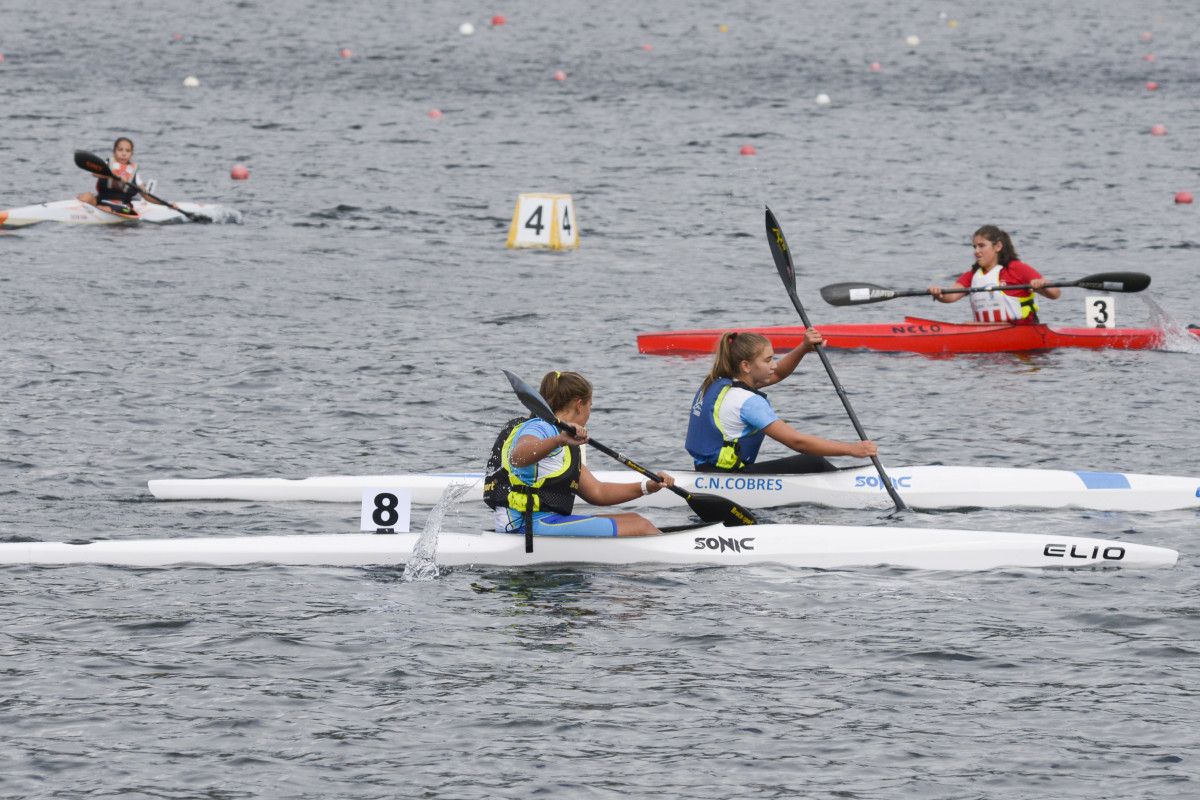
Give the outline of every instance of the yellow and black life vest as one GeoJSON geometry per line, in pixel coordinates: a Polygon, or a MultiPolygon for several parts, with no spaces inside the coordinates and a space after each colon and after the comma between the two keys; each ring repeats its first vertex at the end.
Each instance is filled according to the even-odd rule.
{"type": "Polygon", "coordinates": [[[562,467],[555,473],[541,477],[532,484],[527,484],[516,475],[509,458],[518,429],[532,417],[510,419],[494,443],[485,473],[484,502],[491,508],[509,508],[527,515],[537,512],[552,512],[565,515],[571,515],[576,492],[579,488],[581,461],[580,448],[576,445],[567,445],[562,467]]]}

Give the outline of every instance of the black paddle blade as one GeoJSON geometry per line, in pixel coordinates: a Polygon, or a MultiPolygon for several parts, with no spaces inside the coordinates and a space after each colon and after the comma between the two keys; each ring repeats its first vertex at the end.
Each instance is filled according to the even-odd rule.
{"type": "Polygon", "coordinates": [[[1075,284],[1080,287],[1095,290],[1111,292],[1133,293],[1142,291],[1149,287],[1152,279],[1147,274],[1135,272],[1116,272],[1092,275],[1082,279],[1075,284]]]}
{"type": "Polygon", "coordinates": [[[727,499],[712,494],[688,494],[685,498],[690,508],[703,521],[707,523],[720,523],[728,527],[757,524],[757,519],[749,510],[727,499]]]}
{"type": "Polygon", "coordinates": [[[106,161],[87,151],[77,150],[74,154],[74,160],[76,165],[82,169],[97,175],[111,177],[112,173],[106,161]]]}
{"type": "Polygon", "coordinates": [[[558,420],[553,411],[546,402],[543,397],[518,377],[506,370],[502,370],[522,404],[534,415],[541,419],[557,426],[558,420]]]}
{"type": "Polygon", "coordinates": [[[867,304],[880,302],[891,299],[896,296],[895,292],[884,287],[870,284],[848,282],[828,285],[820,289],[821,296],[828,304],[836,306],[846,306],[867,304]]]}
{"type": "Polygon", "coordinates": [[[765,222],[768,240],[772,255],[780,275],[787,287],[794,291],[796,282],[794,264],[785,238],[781,228],[772,211],[766,206],[765,215],[765,222]]]}

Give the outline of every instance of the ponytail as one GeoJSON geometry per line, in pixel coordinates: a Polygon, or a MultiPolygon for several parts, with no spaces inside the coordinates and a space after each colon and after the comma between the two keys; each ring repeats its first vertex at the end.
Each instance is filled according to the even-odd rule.
{"type": "Polygon", "coordinates": [[[551,371],[544,376],[539,387],[539,392],[556,414],[567,408],[570,403],[575,400],[589,401],[592,397],[592,386],[589,381],[577,372],[569,372],[551,371]]]}
{"type": "Polygon", "coordinates": [[[700,393],[702,394],[717,380],[723,378],[735,379],[740,371],[741,361],[752,361],[770,343],[767,338],[758,333],[733,331],[724,333],[721,337],[716,350],[711,370],[701,386],[700,393]]]}

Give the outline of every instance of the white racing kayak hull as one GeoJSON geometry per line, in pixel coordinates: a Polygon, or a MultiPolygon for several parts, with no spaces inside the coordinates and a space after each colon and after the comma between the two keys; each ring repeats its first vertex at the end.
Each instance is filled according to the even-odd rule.
{"type": "MultiPolygon", "coordinates": [[[[160,224],[190,222],[186,216],[164,205],[135,200],[132,205],[138,213],[137,219],[112,213],[75,199],[71,199],[0,211],[0,227],[21,227],[44,222],[54,222],[78,225],[130,225],[142,223],[160,224]]],[[[240,212],[221,205],[199,203],[179,202],[177,206],[189,212],[202,215],[215,222],[241,222],[240,212]]]]}
{"type": "MultiPolygon", "coordinates": [[[[1159,511],[1200,507],[1200,478],[1122,473],[982,467],[918,466],[889,468],[889,476],[907,505],[919,509],[998,508],[1069,508],[1121,511],[1159,511]]],[[[435,504],[449,484],[477,482],[478,488],[464,495],[462,500],[482,500],[482,481],[479,472],[412,475],[332,476],[301,479],[265,478],[166,479],[148,481],[149,491],[160,500],[207,500],[360,502],[364,487],[408,488],[415,504],[435,504]]],[[[812,504],[840,508],[884,508],[893,505],[873,466],[803,475],[740,475],[671,471],[678,485],[691,492],[714,493],[749,508],[767,508],[798,504],[812,504]]],[[[683,499],[667,490],[632,501],[631,506],[667,507],[684,505],[683,499]]],[[[596,471],[600,481],[637,482],[642,477],[630,471],[596,471]]]]}
{"type": "MultiPolygon", "coordinates": [[[[1009,568],[1120,567],[1154,568],[1174,566],[1179,555],[1174,550],[1132,543],[1056,535],[911,528],[771,524],[731,528],[714,525],[648,537],[607,538],[577,537],[537,537],[532,555],[524,552],[524,537],[518,534],[441,532],[434,561],[440,565],[516,567],[556,564],[780,565],[826,569],[890,567],[930,570],[974,571],[1009,568]]],[[[256,564],[348,567],[405,564],[412,555],[418,533],[378,534],[244,536],[97,541],[79,544],[57,542],[0,543],[0,565],[51,565],[92,564],[139,567],[162,567],[178,565],[237,566],[256,564]]]]}

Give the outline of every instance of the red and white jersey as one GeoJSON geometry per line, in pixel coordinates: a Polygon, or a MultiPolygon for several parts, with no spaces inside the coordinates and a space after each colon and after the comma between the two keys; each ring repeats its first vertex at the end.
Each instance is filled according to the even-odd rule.
{"type": "MultiPolygon", "coordinates": [[[[1025,289],[1016,291],[1000,290],[973,293],[969,295],[975,322],[1019,322],[1037,311],[1033,290],[1025,289]]],[[[956,282],[960,285],[971,288],[995,287],[1002,283],[1007,286],[1029,284],[1032,280],[1043,277],[1035,269],[1023,262],[1015,260],[1005,267],[995,267],[987,272],[977,268],[963,274],[956,282]]]]}

